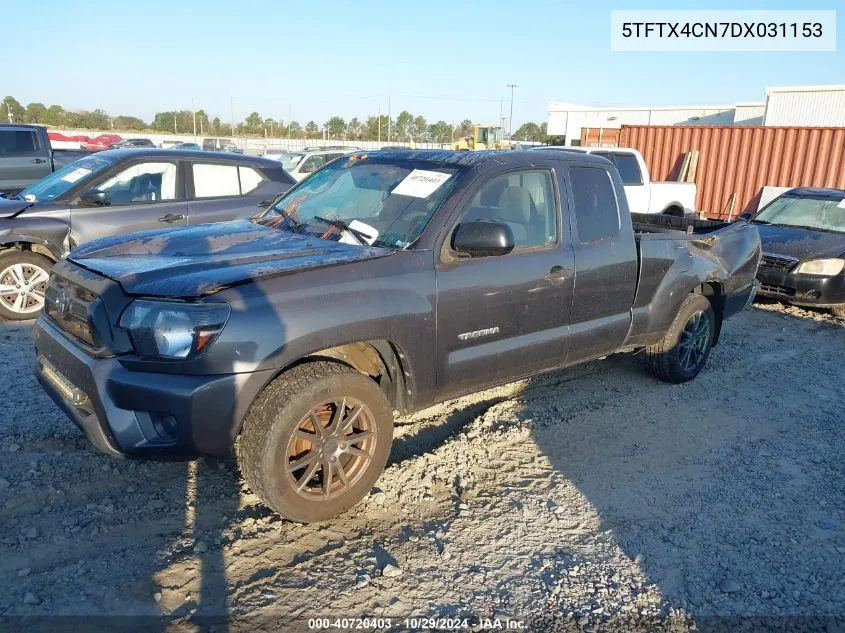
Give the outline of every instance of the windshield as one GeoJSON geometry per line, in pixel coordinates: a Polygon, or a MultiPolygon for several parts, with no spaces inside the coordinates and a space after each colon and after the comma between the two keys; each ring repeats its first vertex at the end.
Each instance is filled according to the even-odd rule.
{"type": "Polygon", "coordinates": [[[111,160],[98,156],[92,156],[79,159],[40,180],[20,193],[21,197],[38,200],[52,200],[62,195],[73,187],[79,181],[102,171],[113,164],[111,160]]]}
{"type": "Polygon", "coordinates": [[[292,171],[299,163],[302,159],[304,155],[300,153],[281,153],[275,157],[282,165],[286,171],[292,171]]]}
{"type": "Polygon", "coordinates": [[[388,159],[370,161],[365,155],[353,154],[338,159],[315,173],[284,195],[276,204],[254,220],[259,223],[310,236],[353,244],[368,244],[393,248],[407,248],[416,240],[465,169],[419,161],[388,159]]]}
{"type": "Polygon", "coordinates": [[[828,231],[845,232],[845,200],[836,200],[812,198],[802,198],[787,196],[783,196],[776,199],[766,207],[754,218],[754,222],[765,223],[787,226],[797,226],[828,231]]]}

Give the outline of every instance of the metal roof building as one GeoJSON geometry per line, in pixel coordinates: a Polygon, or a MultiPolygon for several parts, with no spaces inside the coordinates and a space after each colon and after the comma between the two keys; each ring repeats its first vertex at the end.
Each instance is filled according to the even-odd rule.
{"type": "Polygon", "coordinates": [[[804,86],[773,88],[768,88],[765,112],[764,125],[771,126],[807,126],[822,127],[826,126],[841,127],[845,126],[845,85],[832,85],[830,86],[804,86]]]}
{"type": "Polygon", "coordinates": [[[593,107],[561,102],[549,102],[548,134],[566,137],[566,144],[579,144],[583,138],[600,138],[602,132],[619,130],[622,125],[652,126],[663,125],[750,125],[828,127],[845,127],[845,85],[826,86],[802,86],[766,89],[766,102],[740,103],[723,105],[612,107],[593,107]]]}

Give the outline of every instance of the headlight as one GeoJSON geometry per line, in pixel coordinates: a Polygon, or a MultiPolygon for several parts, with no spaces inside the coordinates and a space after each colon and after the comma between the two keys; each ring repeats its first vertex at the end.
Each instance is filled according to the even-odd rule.
{"type": "Polygon", "coordinates": [[[830,276],[838,274],[845,268],[845,260],[838,258],[832,258],[830,259],[820,259],[807,261],[800,264],[795,271],[797,273],[830,276]]]}
{"type": "Polygon", "coordinates": [[[144,358],[183,359],[199,352],[210,345],[220,332],[228,319],[230,309],[227,303],[186,303],[145,300],[134,300],[121,316],[120,327],[128,331],[138,354],[144,358]]]}

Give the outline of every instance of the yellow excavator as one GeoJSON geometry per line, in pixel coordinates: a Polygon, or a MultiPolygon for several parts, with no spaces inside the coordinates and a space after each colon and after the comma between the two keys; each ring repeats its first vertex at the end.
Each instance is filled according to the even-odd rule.
{"type": "Polygon", "coordinates": [[[452,143],[451,149],[458,151],[474,151],[496,149],[494,150],[510,149],[509,144],[503,140],[503,132],[502,127],[489,125],[477,124],[473,126],[473,137],[463,137],[452,143]]]}

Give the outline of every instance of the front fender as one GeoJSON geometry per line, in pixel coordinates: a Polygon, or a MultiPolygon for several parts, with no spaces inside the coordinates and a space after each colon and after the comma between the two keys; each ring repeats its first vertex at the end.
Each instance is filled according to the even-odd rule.
{"type": "Polygon", "coordinates": [[[0,232],[0,247],[10,247],[20,243],[29,244],[36,244],[44,247],[51,253],[57,262],[61,258],[68,253],[67,244],[68,235],[66,230],[63,236],[58,232],[48,238],[24,232],[11,231],[9,232],[0,232]]]}

